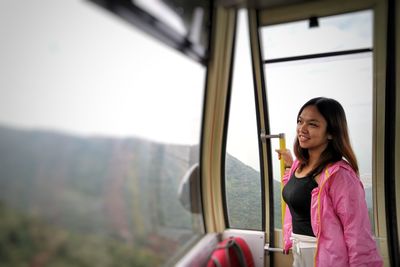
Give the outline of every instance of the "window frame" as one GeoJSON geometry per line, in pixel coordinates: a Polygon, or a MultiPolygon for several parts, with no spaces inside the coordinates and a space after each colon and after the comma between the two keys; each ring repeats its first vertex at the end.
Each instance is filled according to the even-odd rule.
{"type": "MultiPolygon", "coordinates": [[[[249,15],[249,19],[254,21],[249,32],[253,32],[252,42],[258,42],[252,45],[253,49],[253,62],[261,62],[261,54],[259,49],[260,45],[260,40],[258,37],[258,31],[260,27],[283,23],[308,19],[315,16],[320,17],[335,15],[369,9],[373,11],[374,15],[373,32],[374,32],[373,41],[374,52],[373,55],[373,120],[372,124],[373,132],[373,153],[372,166],[373,202],[375,233],[384,260],[388,261],[388,256],[386,232],[385,192],[383,187],[384,175],[384,145],[385,135],[382,123],[385,118],[385,80],[381,78],[386,69],[386,25],[384,20],[380,19],[386,17],[387,6],[385,1],[373,0],[355,0],[349,1],[342,0],[338,1],[318,1],[307,3],[302,3],[295,5],[284,7],[279,7],[258,11],[254,10],[253,14],[249,15]]],[[[262,94],[266,89],[264,78],[263,68],[254,63],[255,85],[256,90],[262,94]]],[[[267,219],[266,224],[271,221],[270,226],[266,225],[266,229],[271,229],[269,233],[266,233],[266,242],[276,245],[274,238],[275,235],[280,242],[281,234],[276,232],[272,229],[273,221],[270,215],[266,214],[267,219]]],[[[271,157],[270,144],[267,139],[265,146],[267,148],[262,150],[262,157],[266,159],[265,164],[270,166],[271,157]]],[[[261,108],[260,111],[266,117],[260,128],[269,135],[267,110],[261,108]]],[[[272,179],[272,173],[269,168],[264,166],[267,175],[262,177],[266,180],[266,192],[270,192],[269,184],[272,179]]],[[[266,97],[259,99],[260,107],[265,107],[268,105],[266,97]]],[[[266,194],[266,202],[271,201],[272,195],[266,194]]],[[[271,211],[266,206],[266,212],[271,211]]]]}

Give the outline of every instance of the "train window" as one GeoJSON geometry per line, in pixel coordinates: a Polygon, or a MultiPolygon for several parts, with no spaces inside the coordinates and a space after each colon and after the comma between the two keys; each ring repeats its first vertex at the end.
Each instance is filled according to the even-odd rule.
{"type": "Polygon", "coordinates": [[[242,10],[238,12],[238,27],[237,32],[231,98],[227,139],[225,165],[225,190],[229,227],[234,228],[260,230],[262,229],[262,203],[260,170],[256,119],[250,53],[250,49],[248,41],[249,37],[246,15],[246,11],[242,10]]]}
{"type": "MultiPolygon", "coordinates": [[[[296,22],[264,27],[261,32],[264,44],[264,55],[268,55],[269,59],[265,60],[265,70],[271,133],[286,133],[288,148],[293,149],[293,143],[295,139],[295,128],[297,112],[306,101],[316,96],[324,96],[336,99],[344,106],[348,121],[351,141],[359,162],[360,175],[366,191],[366,198],[370,213],[370,217],[372,224],[372,146],[373,88],[372,35],[373,15],[372,11],[368,10],[328,17],[319,19],[319,28],[309,28],[308,21],[296,22]],[[346,54],[331,54],[331,52],[342,51],[348,49],[346,54]],[[294,55],[300,56],[296,58],[290,58],[294,55]],[[299,53],[309,53],[304,55],[299,53]]],[[[277,157],[273,157],[273,170],[275,183],[275,201],[279,201],[279,183],[280,179],[279,164],[277,157]]],[[[281,219],[280,208],[275,208],[275,228],[281,228],[281,219]]],[[[278,148],[279,144],[275,143],[273,149],[278,148]]]]}
{"type": "Polygon", "coordinates": [[[0,45],[0,161],[0,266],[152,266],[167,265],[204,235],[202,213],[182,205],[178,199],[178,188],[182,178],[199,160],[199,146],[205,73],[204,66],[149,37],[118,18],[85,1],[0,1],[0,31],[2,38],[0,45]]]}

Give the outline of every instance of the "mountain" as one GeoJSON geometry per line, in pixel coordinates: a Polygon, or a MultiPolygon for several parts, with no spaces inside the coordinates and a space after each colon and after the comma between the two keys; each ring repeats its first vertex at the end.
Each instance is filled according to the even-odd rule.
{"type": "Polygon", "coordinates": [[[177,190],[180,180],[190,166],[198,160],[198,146],[186,146],[157,143],[137,138],[82,137],[58,132],[39,130],[25,130],[6,127],[0,127],[0,218],[0,266],[41,266],[41,262],[48,266],[87,266],[88,261],[90,266],[157,266],[192,238],[193,216],[181,207],[177,197],[177,190]],[[181,230],[173,232],[174,228],[181,230]]]}
{"type": "MultiPolygon", "coordinates": [[[[259,172],[251,167],[246,165],[242,162],[234,157],[228,154],[226,158],[225,171],[226,188],[228,215],[230,219],[229,226],[235,228],[261,230],[262,228],[262,212],[261,177],[259,172]]],[[[280,182],[273,179],[273,205],[275,213],[274,217],[275,228],[281,228],[280,187],[280,182]]]]}

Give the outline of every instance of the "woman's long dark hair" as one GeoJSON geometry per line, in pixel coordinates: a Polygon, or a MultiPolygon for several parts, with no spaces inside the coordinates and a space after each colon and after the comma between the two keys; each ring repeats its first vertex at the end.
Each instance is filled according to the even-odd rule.
{"type": "MultiPolygon", "coordinates": [[[[318,97],[310,100],[302,106],[298,114],[297,120],[306,106],[315,106],[320,113],[325,119],[327,123],[327,132],[332,136],[332,140],[329,140],[327,147],[322,153],[314,169],[308,174],[314,176],[322,172],[325,167],[330,163],[336,162],[344,158],[350,165],[357,174],[359,171],[356,157],[351,146],[348,131],[347,121],[346,119],[345,112],[341,104],[337,101],[333,99],[322,97],[318,97]]],[[[296,137],[294,147],[294,152],[300,163],[299,168],[302,169],[308,164],[309,158],[308,150],[301,148],[297,136],[296,137]]]]}

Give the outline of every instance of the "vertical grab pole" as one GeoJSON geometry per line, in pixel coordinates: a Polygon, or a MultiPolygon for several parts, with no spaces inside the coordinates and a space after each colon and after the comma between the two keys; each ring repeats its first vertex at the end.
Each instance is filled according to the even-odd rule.
{"type": "MultiPolygon", "coordinates": [[[[284,236],[283,229],[285,213],[286,208],[286,204],[283,199],[282,195],[283,185],[283,177],[285,173],[285,164],[282,156],[280,159],[280,168],[281,182],[281,186],[280,190],[281,194],[280,199],[281,197],[281,213],[282,233],[282,241],[284,240],[283,237],[284,236]]],[[[280,150],[285,150],[286,148],[285,135],[284,133],[280,133],[275,135],[267,135],[264,130],[263,130],[260,135],[263,142],[265,142],[267,138],[268,139],[275,138],[279,138],[279,146],[280,150]]]]}
{"type": "MultiPolygon", "coordinates": [[[[283,159],[283,157],[281,157],[280,160],[280,164],[281,184],[281,215],[282,235],[282,243],[284,234],[283,229],[285,213],[286,208],[286,204],[283,199],[282,195],[283,185],[283,179],[285,172],[285,163],[283,159]]],[[[279,147],[281,151],[286,149],[285,133],[280,133],[279,136],[279,147]]]]}

